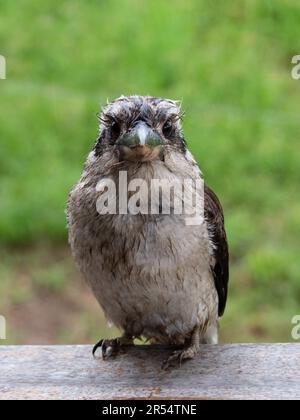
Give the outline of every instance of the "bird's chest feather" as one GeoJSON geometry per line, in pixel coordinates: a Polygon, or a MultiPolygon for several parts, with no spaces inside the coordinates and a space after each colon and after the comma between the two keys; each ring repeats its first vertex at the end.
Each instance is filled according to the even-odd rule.
{"type": "Polygon", "coordinates": [[[210,268],[211,256],[208,237],[204,226],[195,227],[187,226],[175,216],[165,216],[151,220],[128,216],[115,216],[103,223],[100,236],[95,234],[94,241],[88,243],[89,255],[80,261],[81,267],[105,313],[112,322],[123,328],[130,328],[134,333],[151,336],[151,332],[166,329],[165,334],[170,335],[180,332],[190,331],[192,325],[206,321],[217,308],[217,299],[210,268]]]}
{"type": "MultiPolygon", "coordinates": [[[[108,318],[116,325],[136,335],[142,334],[149,337],[156,335],[166,336],[179,335],[183,336],[192,330],[193,326],[206,324],[210,318],[216,319],[218,300],[211,271],[211,267],[213,256],[212,247],[205,223],[194,226],[187,226],[182,216],[174,215],[99,215],[96,211],[94,190],[95,182],[88,181],[91,186],[79,185],[73,194],[70,215],[70,240],[74,255],[80,268],[108,318]]],[[[159,178],[166,174],[166,168],[160,168],[159,178]]],[[[144,172],[143,178],[150,176],[148,172],[144,172]]]]}

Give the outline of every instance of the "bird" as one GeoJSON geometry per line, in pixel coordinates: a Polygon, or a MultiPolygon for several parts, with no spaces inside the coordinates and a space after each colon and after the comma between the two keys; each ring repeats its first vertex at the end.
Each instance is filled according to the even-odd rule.
{"type": "MultiPolygon", "coordinates": [[[[67,218],[71,250],[78,267],[101,307],[108,321],[122,331],[122,335],[114,339],[102,339],[95,345],[93,353],[101,346],[103,359],[115,358],[119,351],[134,344],[134,340],[141,337],[150,342],[173,347],[163,365],[164,370],[180,364],[185,360],[192,359],[201,351],[201,344],[218,344],[219,318],[223,316],[227,301],[229,274],[229,253],[222,206],[216,194],[205,184],[202,172],[189,149],[182,128],[183,113],[180,101],[149,96],[132,95],[122,96],[106,104],[98,115],[100,126],[96,142],[88,156],[80,179],[70,192],[67,207],[67,218]],[[155,180],[168,179],[178,183],[187,178],[203,184],[203,223],[189,225],[183,215],[172,210],[165,214],[160,203],[165,192],[161,194],[157,213],[137,212],[133,214],[114,208],[114,212],[101,212],[112,194],[117,201],[122,196],[130,199],[134,193],[126,188],[131,181],[142,180],[148,186],[155,180]],[[107,193],[107,187],[101,190],[101,183],[108,179],[117,185],[113,192],[107,193]],[[118,181],[125,172],[126,176],[125,186],[121,187],[118,181]],[[99,211],[99,201],[106,192],[106,199],[99,211]]],[[[144,192],[144,198],[151,194],[144,192]]]]}

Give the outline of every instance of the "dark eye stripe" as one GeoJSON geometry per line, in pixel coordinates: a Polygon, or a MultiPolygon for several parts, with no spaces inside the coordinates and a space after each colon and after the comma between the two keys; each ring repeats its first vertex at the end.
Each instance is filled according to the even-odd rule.
{"type": "Polygon", "coordinates": [[[118,122],[114,120],[111,124],[111,133],[114,139],[117,139],[119,136],[121,132],[121,128],[119,123],[118,122]]]}
{"type": "Polygon", "coordinates": [[[174,130],[174,126],[173,122],[169,119],[164,124],[162,129],[163,135],[167,138],[171,136],[174,130]]]}

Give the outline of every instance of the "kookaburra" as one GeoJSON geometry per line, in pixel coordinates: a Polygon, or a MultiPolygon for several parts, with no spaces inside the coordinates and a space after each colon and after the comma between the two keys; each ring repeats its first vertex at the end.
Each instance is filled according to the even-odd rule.
{"type": "MultiPolygon", "coordinates": [[[[201,343],[214,344],[218,342],[218,318],[222,316],[226,307],[228,279],[228,251],[222,207],[216,195],[203,182],[203,223],[192,225],[186,223],[184,215],[173,211],[165,215],[160,207],[158,214],[132,214],[128,212],[101,213],[97,207],[97,201],[103,192],[99,186],[104,179],[115,181],[117,199],[124,194],[119,185],[120,172],[126,173],[128,183],[135,179],[143,179],[148,186],[153,179],[170,179],[176,182],[188,178],[202,181],[201,171],[189,151],[181,127],[182,112],[177,101],[145,96],[123,96],[105,106],[100,115],[100,134],[92,151],[89,155],[81,178],[70,193],[67,211],[70,243],[73,255],[81,271],[109,321],[123,331],[123,336],[112,340],[101,340],[98,344],[102,349],[103,358],[115,355],[120,347],[132,344],[135,338],[142,337],[152,342],[179,347],[163,365],[166,367],[193,357],[199,352],[201,343]]],[[[125,189],[128,197],[133,193],[125,189]]]]}

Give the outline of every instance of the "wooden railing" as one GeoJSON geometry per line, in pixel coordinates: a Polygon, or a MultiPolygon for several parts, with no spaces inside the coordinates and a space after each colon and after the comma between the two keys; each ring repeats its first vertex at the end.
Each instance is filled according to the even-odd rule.
{"type": "Polygon", "coordinates": [[[143,346],[131,347],[123,354],[112,360],[105,361],[91,357],[91,346],[0,346],[0,399],[130,399],[134,398],[151,399],[300,399],[300,344],[269,344],[263,345],[235,344],[233,345],[203,346],[201,353],[198,357],[185,363],[179,368],[168,371],[161,370],[161,364],[171,351],[163,347],[143,346]]]}

